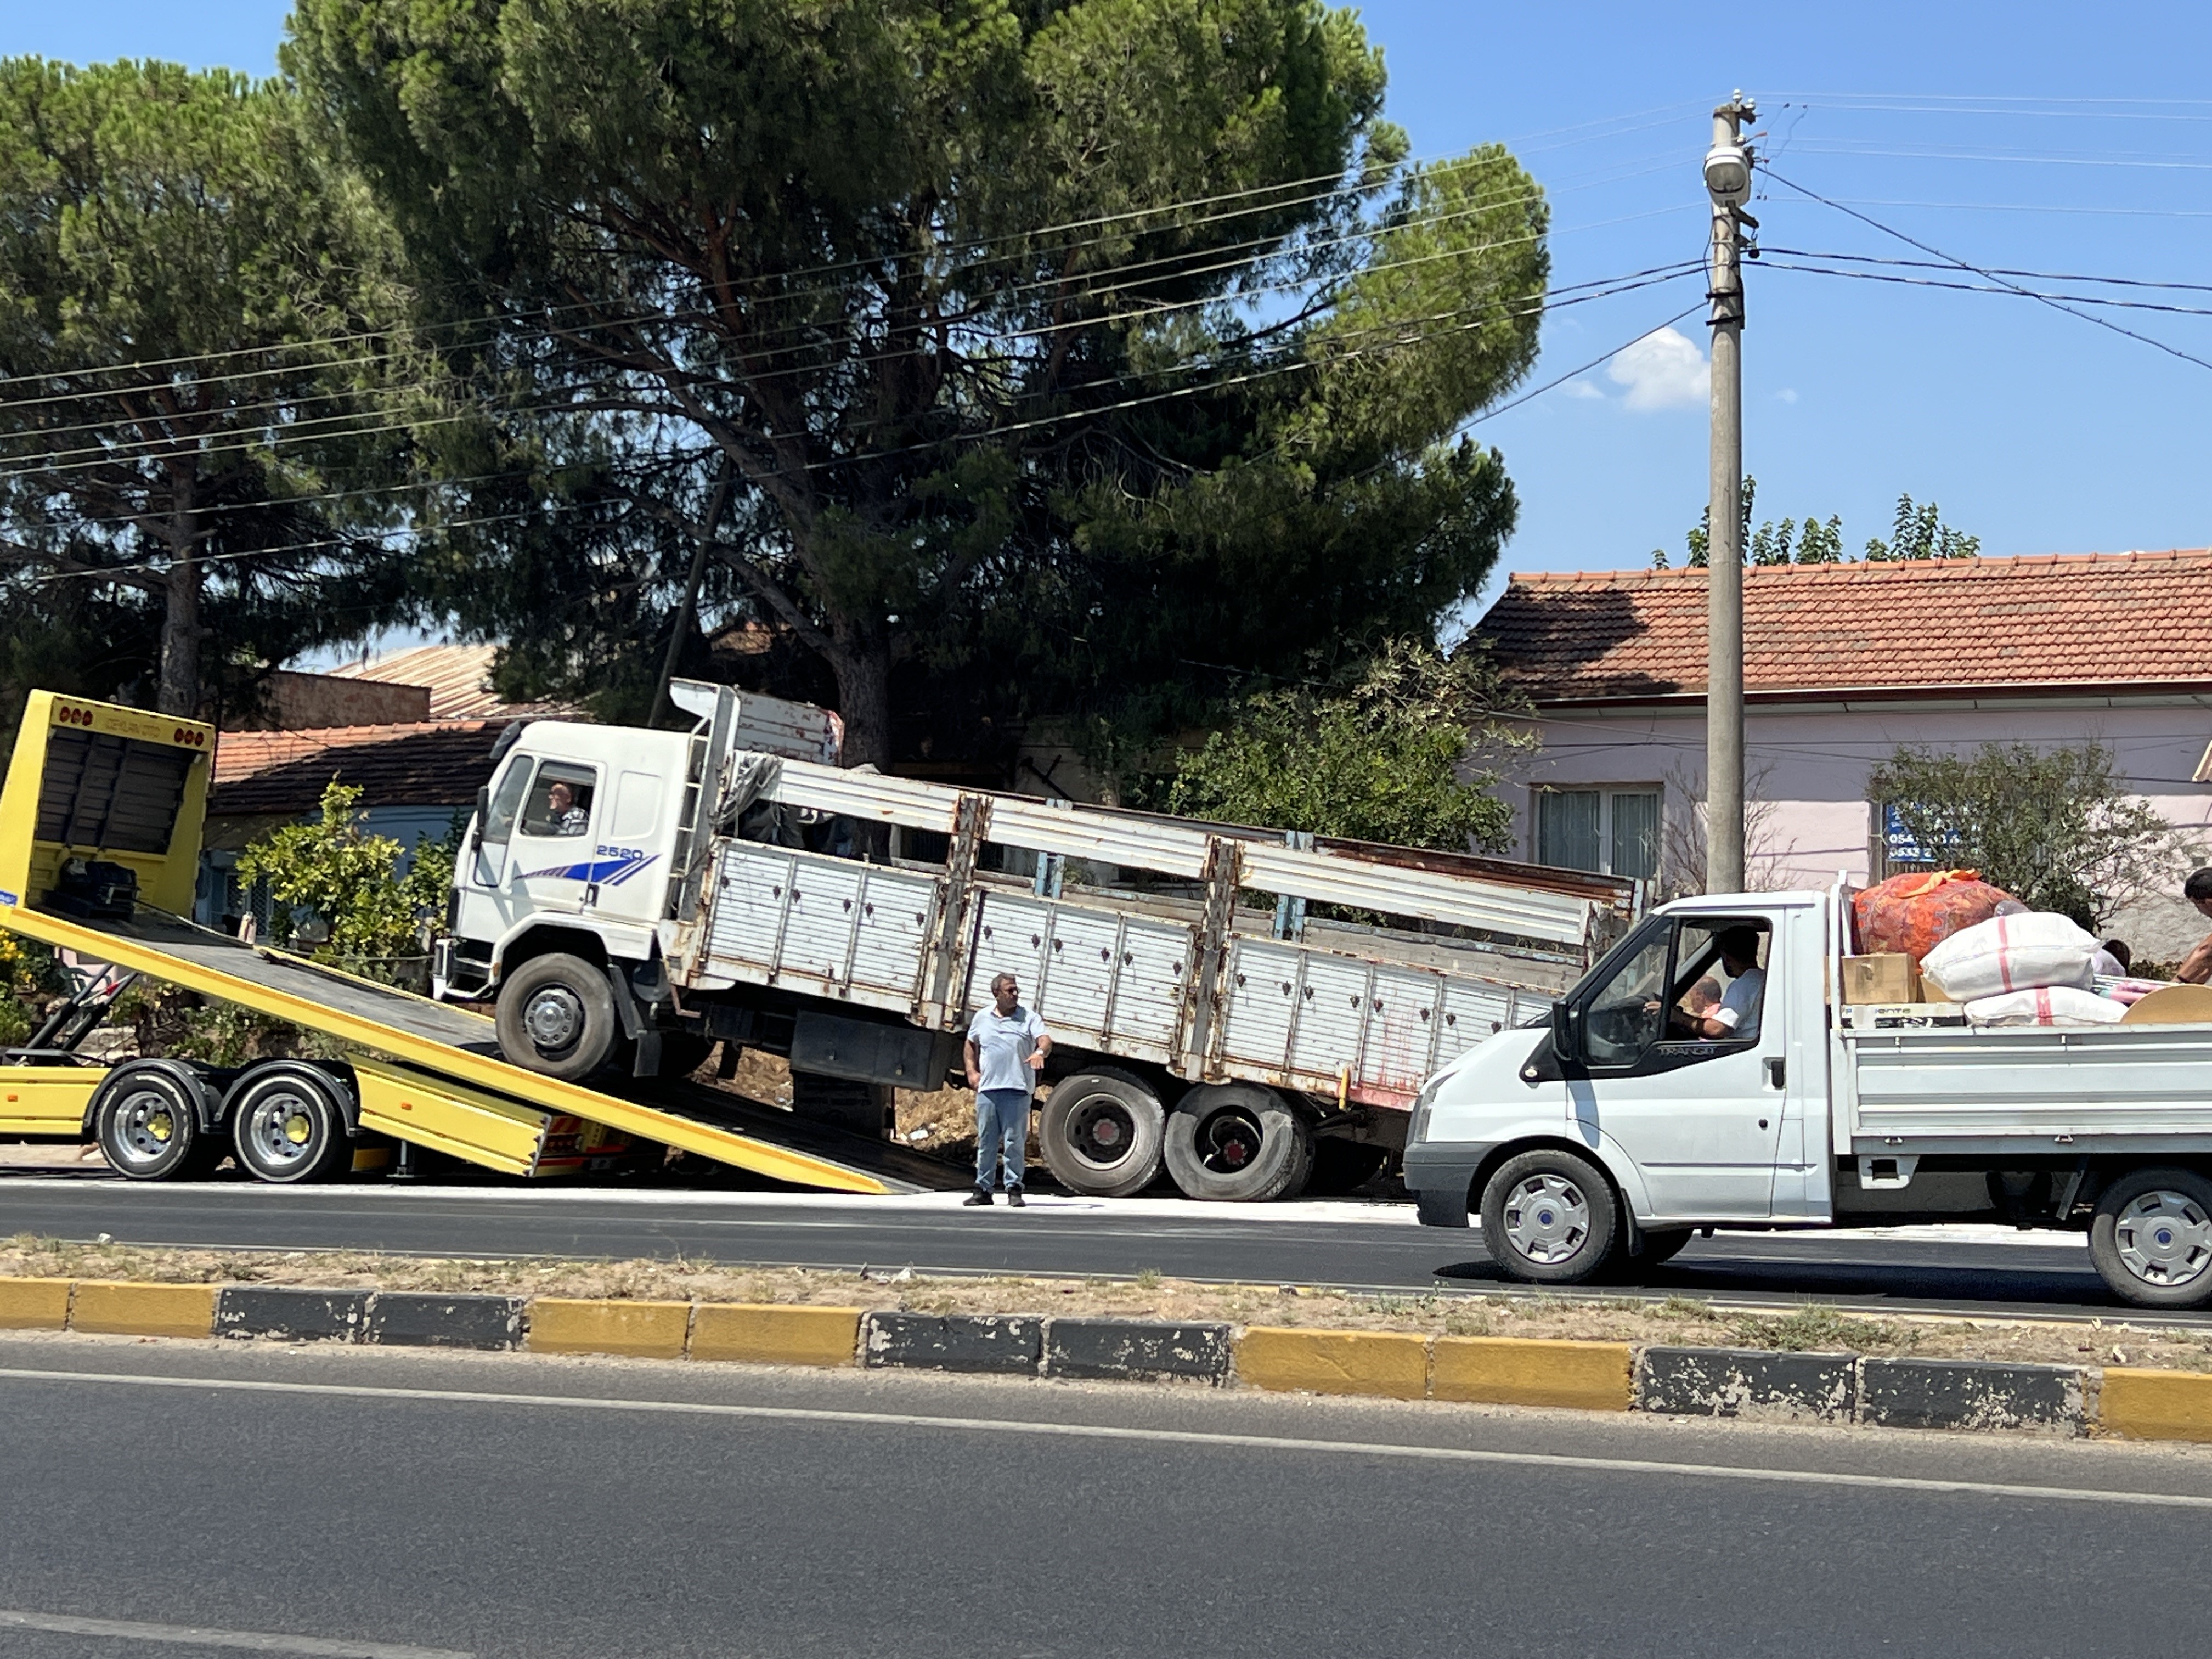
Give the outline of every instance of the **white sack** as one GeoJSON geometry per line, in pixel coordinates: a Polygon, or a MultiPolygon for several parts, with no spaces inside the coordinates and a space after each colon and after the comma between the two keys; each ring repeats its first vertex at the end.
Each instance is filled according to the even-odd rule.
{"type": "Polygon", "coordinates": [[[1921,973],[1952,1000],[1966,1002],[2011,992],[2048,987],[2090,988],[2100,942],[2063,915],[2032,912],[1996,917],[1953,934],[1931,950],[1921,963],[1921,973]]]}
{"type": "Polygon", "coordinates": [[[2051,1025],[2087,1023],[2109,1024],[2120,1022],[2126,1012],[2126,1005],[2088,991],[2066,987],[2044,987],[1978,999],[1965,1004],[1965,1013],[1976,1024],[2021,1025],[2051,1025]]]}

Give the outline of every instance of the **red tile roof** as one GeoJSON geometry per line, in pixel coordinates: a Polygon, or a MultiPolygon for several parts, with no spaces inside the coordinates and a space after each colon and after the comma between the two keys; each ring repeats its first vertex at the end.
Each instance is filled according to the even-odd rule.
{"type": "MultiPolygon", "coordinates": [[[[2184,684],[2212,689],[2212,548],[2168,551],[1756,568],[1745,571],[1745,678],[1747,695],[1931,692],[2184,684]]],[[[1517,684],[1538,702],[1703,696],[1706,681],[1706,572],[1683,570],[1516,574],[1479,625],[1517,684]]]]}
{"type": "Polygon", "coordinates": [[[334,779],[364,788],[363,806],[460,805],[471,801],[493,769],[489,753],[505,720],[437,720],[413,724],[353,726],[292,732],[222,732],[218,738],[208,811],[212,816],[307,813],[316,809],[325,785],[334,779]]]}

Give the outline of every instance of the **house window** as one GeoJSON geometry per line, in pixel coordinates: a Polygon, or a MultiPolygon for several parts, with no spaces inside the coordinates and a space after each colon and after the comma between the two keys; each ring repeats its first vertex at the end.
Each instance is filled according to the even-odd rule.
{"type": "Polygon", "coordinates": [[[1536,793],[1535,857],[1539,863],[1626,877],[1650,878],[1658,874],[1661,796],[1656,789],[1610,790],[1541,790],[1536,793]]]}

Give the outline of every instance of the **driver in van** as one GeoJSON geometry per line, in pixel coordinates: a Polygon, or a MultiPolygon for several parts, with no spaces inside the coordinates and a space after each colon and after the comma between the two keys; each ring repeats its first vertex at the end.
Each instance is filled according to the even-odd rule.
{"type": "Polygon", "coordinates": [[[1670,1013],[1670,1024],[1677,1033],[1694,1038],[1749,1040],[1758,1036],[1765,977],[1764,969],[1758,966],[1759,931],[1747,925],[1726,928],[1717,939],[1723,969],[1730,979],[1717,1006],[1698,1012],[1678,1007],[1670,1013]]]}

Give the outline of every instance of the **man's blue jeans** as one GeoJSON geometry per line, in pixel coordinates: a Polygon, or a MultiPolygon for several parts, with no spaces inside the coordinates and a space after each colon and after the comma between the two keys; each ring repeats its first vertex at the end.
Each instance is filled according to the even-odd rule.
{"type": "Polygon", "coordinates": [[[996,1167],[1003,1156],[1008,1188],[1021,1187],[1025,1166],[1025,1150],[1032,1101],[1031,1091],[1024,1089],[978,1091],[976,1097],[978,1131],[976,1186],[986,1192],[994,1188],[996,1167]]]}

